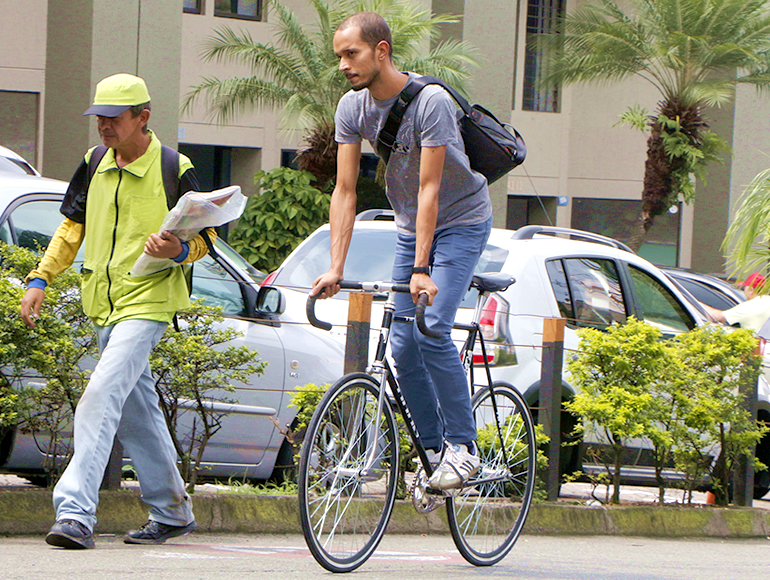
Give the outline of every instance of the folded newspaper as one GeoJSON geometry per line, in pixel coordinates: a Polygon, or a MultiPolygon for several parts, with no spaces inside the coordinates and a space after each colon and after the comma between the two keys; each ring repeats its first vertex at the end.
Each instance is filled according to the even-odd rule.
{"type": "MultiPolygon", "coordinates": [[[[189,191],[181,197],[174,208],[169,211],[161,225],[160,231],[167,231],[175,235],[182,241],[187,242],[194,238],[202,230],[208,227],[217,227],[233,221],[241,216],[247,201],[239,186],[229,186],[224,188],[210,192],[201,192],[189,191]]],[[[141,276],[151,274],[178,264],[171,259],[155,258],[143,253],[136,261],[131,270],[131,276],[141,276]]]]}

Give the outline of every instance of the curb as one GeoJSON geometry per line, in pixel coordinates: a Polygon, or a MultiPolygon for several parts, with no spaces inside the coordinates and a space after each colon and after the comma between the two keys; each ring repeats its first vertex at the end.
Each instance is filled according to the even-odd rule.
{"type": "MultiPolygon", "coordinates": [[[[532,506],[523,532],[527,534],[554,535],[610,535],[633,536],[744,538],[770,536],[770,511],[752,508],[628,506],[594,507],[570,504],[541,503],[532,506]]],[[[193,496],[198,532],[223,533],[261,533],[290,534],[301,533],[297,498],[202,492],[193,496]]],[[[54,520],[51,490],[0,490],[0,535],[46,534],[54,520]]],[[[98,523],[94,532],[104,534],[122,534],[147,520],[147,507],[136,490],[100,491],[100,503],[97,513],[98,523]]],[[[389,533],[410,534],[444,534],[449,532],[444,508],[425,515],[417,513],[409,501],[397,501],[388,528],[389,533]]]]}

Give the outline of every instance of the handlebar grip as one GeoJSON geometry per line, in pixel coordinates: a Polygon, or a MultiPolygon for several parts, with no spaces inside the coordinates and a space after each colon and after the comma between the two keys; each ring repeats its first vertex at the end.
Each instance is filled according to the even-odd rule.
{"type": "Polygon", "coordinates": [[[416,306],[415,319],[416,323],[421,333],[429,337],[437,339],[441,337],[441,333],[430,328],[426,325],[425,318],[425,309],[426,309],[429,297],[427,293],[421,293],[416,306]]]}
{"type": "Polygon", "coordinates": [[[306,304],[306,313],[308,320],[312,326],[324,330],[328,331],[332,329],[332,324],[327,322],[322,321],[317,318],[315,314],[315,304],[318,296],[308,296],[306,304]]]}

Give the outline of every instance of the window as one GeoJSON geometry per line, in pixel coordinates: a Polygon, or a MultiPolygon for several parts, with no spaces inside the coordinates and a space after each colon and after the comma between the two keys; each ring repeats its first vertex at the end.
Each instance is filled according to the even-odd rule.
{"type": "Polygon", "coordinates": [[[202,14],[201,6],[202,0],[183,0],[183,13],[202,14]]]}
{"type": "Polygon", "coordinates": [[[215,16],[257,20],[261,20],[262,4],[262,0],[215,0],[215,16]]]}
{"type": "Polygon", "coordinates": [[[559,112],[559,87],[555,86],[542,87],[540,83],[546,71],[547,55],[545,48],[531,45],[539,34],[556,32],[559,19],[564,15],[564,0],[529,0],[528,5],[526,35],[526,43],[523,96],[523,110],[546,112],[559,112]]]}
{"type": "Polygon", "coordinates": [[[630,266],[629,271],[634,287],[634,293],[637,303],[637,317],[642,320],[660,329],[664,335],[673,335],[693,329],[696,323],[674,296],[657,280],[647,273],[637,268],[630,266]]]}
{"type": "Polygon", "coordinates": [[[590,327],[603,329],[614,322],[623,323],[626,319],[626,309],[621,289],[618,271],[614,261],[591,258],[571,258],[562,260],[551,260],[546,265],[552,287],[561,313],[572,327],[590,327]]]}
{"type": "MultiPolygon", "coordinates": [[[[641,202],[637,200],[622,200],[583,198],[574,198],[572,206],[571,227],[600,234],[627,243],[641,210],[641,202]]],[[[649,231],[638,253],[644,258],[657,265],[676,266],[678,259],[678,245],[680,229],[680,219],[679,205],[674,205],[674,212],[666,212],[656,217],[654,226],[649,231]]]]}
{"type": "Polygon", "coordinates": [[[45,250],[52,236],[64,218],[59,211],[61,203],[51,200],[39,200],[25,203],[16,208],[10,216],[10,223],[15,235],[17,245],[26,248],[36,251],[45,250]]]}
{"type": "Polygon", "coordinates": [[[246,306],[240,285],[221,265],[217,263],[211,255],[207,255],[193,264],[193,285],[191,295],[191,300],[203,299],[206,306],[222,308],[222,314],[226,316],[246,316],[246,306]]]}

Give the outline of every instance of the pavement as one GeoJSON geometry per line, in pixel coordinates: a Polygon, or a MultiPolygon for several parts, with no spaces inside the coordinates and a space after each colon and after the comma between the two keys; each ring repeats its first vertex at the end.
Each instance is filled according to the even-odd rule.
{"type": "MultiPolygon", "coordinates": [[[[578,535],[604,535],[665,537],[770,538],[770,494],[767,500],[754,500],[752,507],[717,507],[708,503],[707,494],[696,492],[691,505],[685,505],[681,490],[668,490],[664,507],[657,505],[657,488],[621,486],[621,506],[605,505],[607,490],[602,486],[596,488],[586,483],[570,483],[562,486],[558,501],[533,504],[523,532],[527,534],[578,535]]],[[[296,496],[272,496],[238,493],[238,488],[206,484],[197,487],[193,496],[198,532],[292,534],[301,532],[296,496]]],[[[0,474],[0,535],[46,534],[54,520],[50,490],[40,489],[17,477],[0,474]]],[[[136,483],[124,481],[121,490],[101,491],[96,534],[122,534],[147,520],[147,506],[142,503],[136,483]]],[[[425,515],[416,512],[409,501],[397,501],[388,529],[390,533],[411,534],[448,534],[445,511],[440,509],[425,515]]]]}

